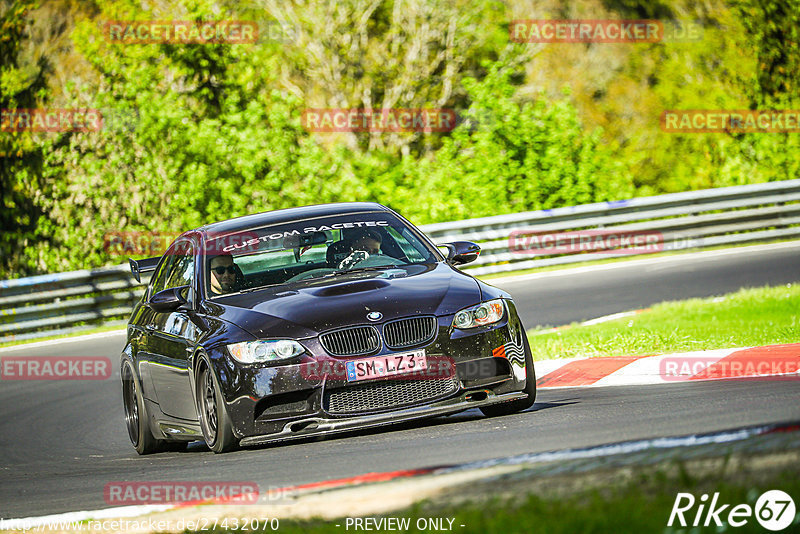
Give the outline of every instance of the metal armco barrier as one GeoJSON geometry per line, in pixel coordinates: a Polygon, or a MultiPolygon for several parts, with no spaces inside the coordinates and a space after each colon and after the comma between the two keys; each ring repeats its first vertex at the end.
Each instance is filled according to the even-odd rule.
{"type": "MultiPolygon", "coordinates": [[[[419,227],[437,243],[464,240],[478,242],[483,250],[478,260],[462,268],[471,275],[512,272],[531,268],[575,263],[592,260],[760,241],[800,237],[800,179],[671,194],[426,225],[419,227]],[[552,242],[560,236],[633,235],[658,235],[658,247],[648,250],[610,248],[592,251],[584,247],[521,247],[513,246],[548,235],[552,242]],[[512,240],[512,235],[521,236],[519,240],[512,240]]],[[[141,297],[143,285],[137,283],[126,264],[102,269],[87,270],[0,281],[0,342],[29,339],[63,333],[104,325],[125,324],[134,303],[141,297]]]]}
{"type": "Polygon", "coordinates": [[[134,303],[141,297],[143,286],[133,278],[129,266],[125,264],[101,269],[75,271],[0,281],[0,342],[29,339],[78,331],[103,325],[123,325],[130,314],[134,303]]]}

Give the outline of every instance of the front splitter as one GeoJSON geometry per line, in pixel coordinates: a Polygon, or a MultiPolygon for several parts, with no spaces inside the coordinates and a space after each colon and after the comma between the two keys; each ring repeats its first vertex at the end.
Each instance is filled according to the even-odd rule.
{"type": "Polygon", "coordinates": [[[498,395],[490,390],[471,390],[453,398],[425,405],[385,413],[340,419],[310,418],[293,421],[286,424],[281,432],[273,434],[247,437],[240,441],[240,446],[260,445],[317,436],[322,436],[354,430],[390,425],[412,420],[453,414],[469,409],[510,401],[527,398],[527,394],[523,392],[515,392],[498,395]]]}

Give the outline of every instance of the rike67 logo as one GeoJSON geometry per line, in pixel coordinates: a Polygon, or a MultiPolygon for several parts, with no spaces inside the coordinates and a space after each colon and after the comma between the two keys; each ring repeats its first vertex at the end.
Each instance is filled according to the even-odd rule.
{"type": "MultiPolygon", "coordinates": [[[[719,492],[715,492],[709,500],[709,494],[703,494],[698,500],[692,493],[678,493],[672,508],[667,525],[669,527],[677,526],[684,527],[707,527],[711,526],[722,527],[727,524],[733,527],[742,527],[754,518],[764,528],[771,531],[782,531],[794,523],[800,522],[800,518],[796,518],[796,508],[793,499],[786,493],[780,490],[769,490],[760,495],[753,506],[746,504],[733,505],[721,501],[719,492]]],[[[718,527],[717,532],[725,529],[718,527]]]]}

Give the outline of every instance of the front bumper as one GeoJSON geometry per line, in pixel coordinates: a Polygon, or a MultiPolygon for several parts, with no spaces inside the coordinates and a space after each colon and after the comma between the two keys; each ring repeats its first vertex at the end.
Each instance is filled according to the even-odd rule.
{"type": "MultiPolygon", "coordinates": [[[[526,373],[524,357],[520,357],[524,332],[512,300],[507,300],[507,315],[497,324],[472,330],[458,330],[451,328],[452,316],[438,316],[437,336],[423,347],[410,347],[408,351],[424,348],[429,361],[451,362],[449,374],[457,385],[443,393],[417,399],[413,402],[353,412],[336,412],[329,407],[333,392],[350,392],[351,388],[378,383],[383,380],[348,382],[341,370],[348,358],[329,356],[316,339],[301,340],[313,357],[307,356],[289,365],[256,367],[238,365],[222,355],[216,357],[217,369],[234,432],[243,445],[267,443],[385,425],[406,420],[450,414],[472,408],[525,398],[526,373]],[[326,368],[340,370],[329,373],[319,371],[326,368]]],[[[382,350],[374,356],[392,353],[382,350]]]]}

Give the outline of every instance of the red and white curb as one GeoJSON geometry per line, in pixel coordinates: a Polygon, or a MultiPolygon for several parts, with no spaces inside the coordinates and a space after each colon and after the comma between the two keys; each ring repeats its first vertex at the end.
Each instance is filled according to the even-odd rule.
{"type": "Polygon", "coordinates": [[[662,384],[698,381],[771,377],[792,380],[800,380],[800,343],[759,347],[723,349],[659,355],[585,358],[536,361],[534,365],[538,377],[537,384],[539,388],[620,386],[662,384]]]}

